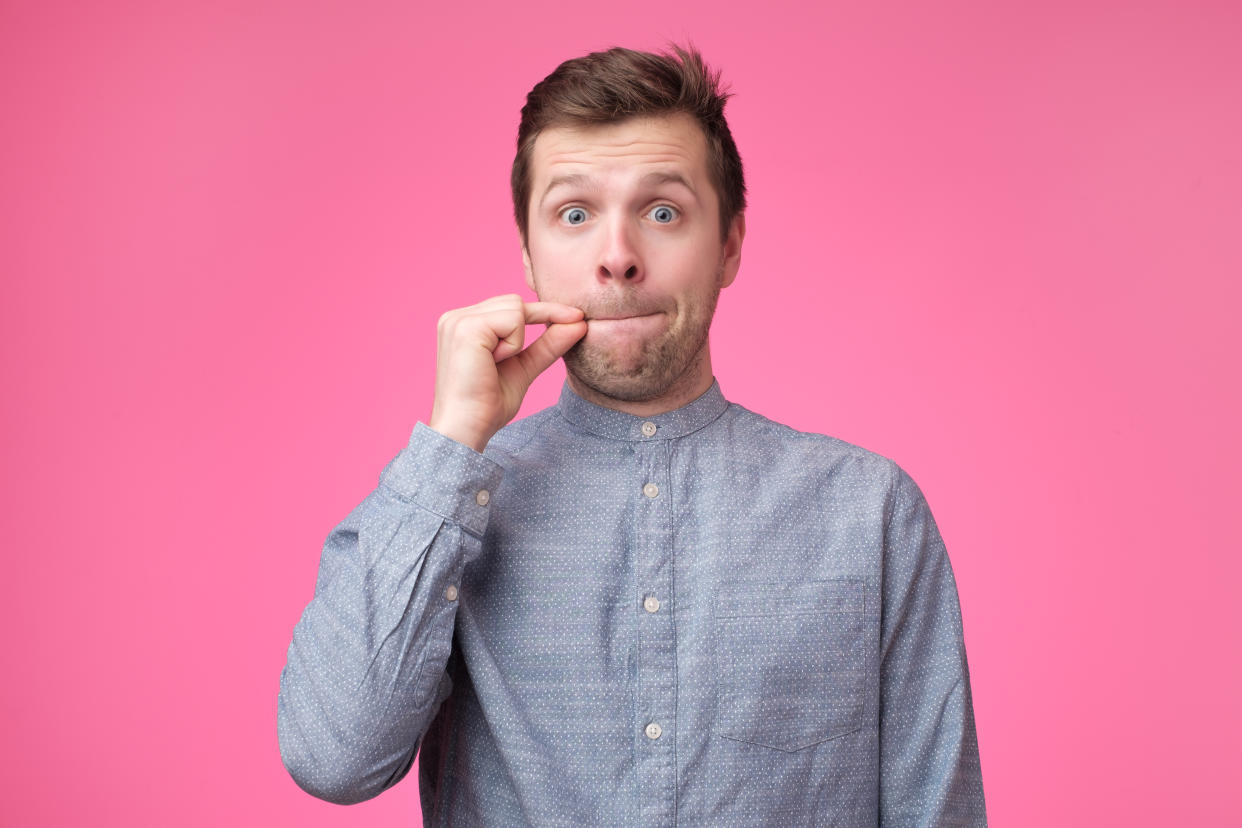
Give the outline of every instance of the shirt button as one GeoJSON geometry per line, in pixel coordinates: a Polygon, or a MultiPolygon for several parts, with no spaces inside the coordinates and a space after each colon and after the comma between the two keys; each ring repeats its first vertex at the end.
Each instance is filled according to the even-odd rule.
{"type": "Polygon", "coordinates": [[[458,600],[458,589],[454,584],[447,587],[445,594],[445,598],[450,602],[458,600]]]}
{"type": "Polygon", "coordinates": [[[652,722],[646,726],[645,733],[648,738],[654,740],[659,738],[662,734],[662,727],[657,723],[652,722]]]}
{"type": "Polygon", "coordinates": [[[653,483],[648,483],[643,486],[643,493],[646,497],[654,499],[659,493],[659,487],[653,483]]]}
{"type": "Polygon", "coordinates": [[[650,613],[654,613],[658,611],[661,605],[659,600],[653,596],[647,596],[643,604],[645,610],[650,613]]]}
{"type": "Polygon", "coordinates": [[[486,506],[490,501],[490,492],[485,489],[480,489],[476,495],[476,503],[480,506],[486,506]]]}
{"type": "Polygon", "coordinates": [[[654,436],[657,431],[657,425],[649,421],[643,423],[641,426],[641,431],[644,436],[649,437],[654,436]]]}

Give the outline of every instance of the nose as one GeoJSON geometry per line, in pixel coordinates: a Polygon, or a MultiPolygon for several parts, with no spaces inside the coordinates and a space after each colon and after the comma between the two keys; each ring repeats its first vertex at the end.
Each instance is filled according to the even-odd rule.
{"type": "Polygon", "coordinates": [[[639,251],[633,237],[634,229],[623,218],[608,223],[602,249],[600,250],[597,278],[602,282],[636,283],[644,278],[644,270],[639,251]]]}

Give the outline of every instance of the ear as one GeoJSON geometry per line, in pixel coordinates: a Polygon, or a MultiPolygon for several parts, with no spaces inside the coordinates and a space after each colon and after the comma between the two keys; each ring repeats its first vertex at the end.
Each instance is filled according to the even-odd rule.
{"type": "Polygon", "coordinates": [[[740,266],[742,245],[746,230],[744,213],[739,213],[732,221],[723,246],[723,259],[721,287],[727,287],[733,282],[737,275],[740,266]]]}
{"type": "Polygon", "coordinates": [[[532,264],[527,246],[523,243],[522,248],[522,256],[525,275],[525,283],[532,291],[536,291],[534,282],[532,264]]]}

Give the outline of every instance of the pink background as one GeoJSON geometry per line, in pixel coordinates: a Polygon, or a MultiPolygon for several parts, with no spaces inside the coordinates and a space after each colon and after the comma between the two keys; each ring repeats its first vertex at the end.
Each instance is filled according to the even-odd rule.
{"type": "MultiPolygon", "coordinates": [[[[1242,810],[1242,625],[1239,612],[1239,285],[1242,275],[1242,7],[1235,2],[756,4],[638,2],[622,6],[540,2],[452,8],[450,3],[6,3],[0,14],[0,274],[2,503],[3,743],[0,822],[10,825],[417,825],[417,784],[412,778],[373,802],[345,810],[303,795],[280,766],[275,733],[276,686],[293,625],[310,597],[323,538],[368,491],[431,403],[434,321],[444,309],[524,287],[506,185],[517,114],[525,91],[564,58],[617,43],[645,48],[691,37],[732,83],[731,120],[748,168],[752,210],[740,279],[723,296],[714,338],[718,376],[730,398],[803,429],[828,432],[898,459],[924,487],[949,544],[961,592],[990,815],[995,826],[1237,824],[1242,810]]],[[[560,387],[559,365],[530,392],[527,411],[549,404],[560,387]]]]}

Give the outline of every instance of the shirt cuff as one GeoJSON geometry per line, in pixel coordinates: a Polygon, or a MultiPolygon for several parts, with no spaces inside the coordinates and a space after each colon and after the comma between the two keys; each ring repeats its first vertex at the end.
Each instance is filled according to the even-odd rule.
{"type": "Polygon", "coordinates": [[[419,422],[414,428],[408,445],[386,468],[381,476],[381,483],[391,489],[401,497],[453,521],[472,534],[481,536],[486,528],[490,511],[491,494],[500,485],[504,471],[500,465],[469,448],[419,422]]]}

